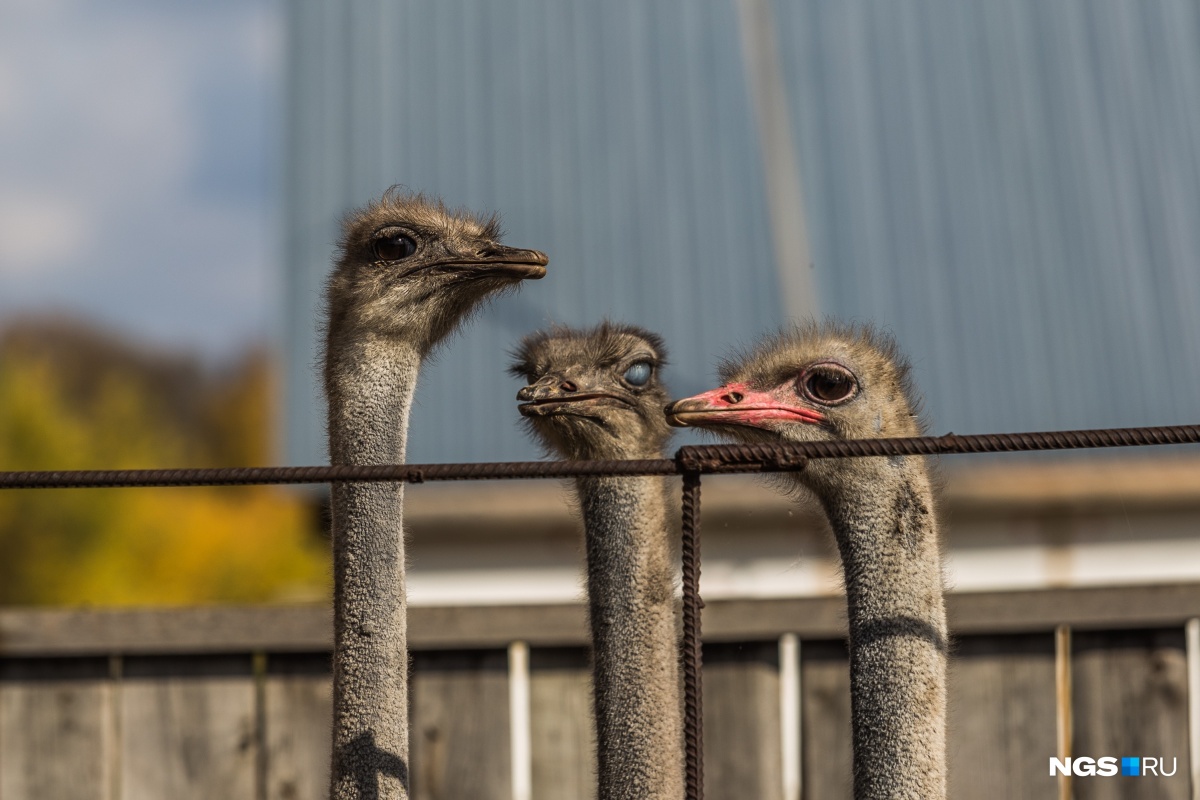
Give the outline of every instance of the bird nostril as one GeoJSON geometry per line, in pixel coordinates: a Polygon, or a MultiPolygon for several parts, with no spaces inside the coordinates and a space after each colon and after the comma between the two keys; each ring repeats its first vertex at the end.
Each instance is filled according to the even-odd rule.
{"type": "Polygon", "coordinates": [[[568,381],[564,381],[560,384],[560,388],[564,391],[570,392],[574,392],[578,390],[577,386],[574,382],[568,381]]]}
{"type": "Polygon", "coordinates": [[[739,392],[729,392],[722,396],[723,400],[731,404],[735,404],[739,403],[744,399],[744,395],[739,392]]]}

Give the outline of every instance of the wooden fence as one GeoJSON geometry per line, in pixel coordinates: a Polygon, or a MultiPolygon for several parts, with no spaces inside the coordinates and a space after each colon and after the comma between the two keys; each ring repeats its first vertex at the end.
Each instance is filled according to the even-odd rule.
{"type": "MultiPolygon", "coordinates": [[[[0,800],[246,798],[250,800],[296,800],[325,797],[330,719],[330,614],[320,609],[263,607],[133,611],[0,611],[0,800]]],[[[1200,623],[1200,584],[951,595],[947,603],[955,640],[950,681],[950,784],[954,798],[1137,798],[1195,798],[1200,623]],[[1171,777],[1050,777],[1052,755],[1133,756],[1164,758],[1171,777]]],[[[412,613],[412,795],[423,800],[555,800],[594,797],[592,739],[583,610],[578,605],[414,609],[412,613]]],[[[705,747],[708,798],[783,800],[850,797],[849,699],[842,598],[711,601],[705,611],[705,747]]]]}

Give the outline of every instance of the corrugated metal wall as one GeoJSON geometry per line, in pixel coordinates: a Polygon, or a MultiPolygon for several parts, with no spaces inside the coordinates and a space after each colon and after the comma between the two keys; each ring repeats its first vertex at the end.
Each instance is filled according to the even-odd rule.
{"type": "MultiPolygon", "coordinates": [[[[1200,179],[1200,13],[1191,1],[1042,0],[772,0],[797,145],[821,310],[878,322],[894,331],[916,364],[935,432],[1172,423],[1193,420],[1200,403],[1200,179]]],[[[294,462],[323,460],[323,423],[315,392],[315,322],[339,214],[397,182],[442,195],[449,202],[504,213],[509,243],[542,248],[552,256],[548,278],[500,301],[453,339],[424,374],[409,447],[412,460],[475,460],[526,457],[531,452],[516,426],[515,383],[503,375],[504,352],[522,333],[551,321],[587,325],[606,315],[661,330],[674,351],[671,383],[681,394],[707,387],[718,355],[783,321],[758,144],[738,31],[737,0],[516,0],[415,0],[406,3],[297,0],[292,4],[287,219],[291,312],[288,441],[294,462]]]]}
{"type": "Polygon", "coordinates": [[[777,0],[774,5],[800,152],[817,278],[824,309],[888,324],[915,360],[935,430],[960,432],[1181,423],[1200,418],[1200,9],[1193,0],[968,0],[793,2],[777,0]]]}
{"type": "Polygon", "coordinates": [[[760,162],[737,43],[736,9],[724,0],[615,1],[535,0],[503,4],[479,0],[377,3],[306,0],[294,5],[289,219],[295,371],[288,392],[297,402],[289,422],[295,461],[319,458],[323,424],[306,399],[314,372],[311,321],[335,237],[334,218],[395,182],[444,196],[449,203],[502,211],[510,244],[542,248],[552,256],[549,277],[497,302],[451,341],[423,375],[409,443],[412,460],[475,460],[525,457],[533,453],[517,426],[515,394],[520,385],[505,375],[506,351],[523,334],[550,321],[587,325],[607,316],[656,328],[667,336],[673,353],[673,387],[700,390],[711,374],[711,356],[734,339],[747,339],[782,320],[764,207],[760,162]]]}

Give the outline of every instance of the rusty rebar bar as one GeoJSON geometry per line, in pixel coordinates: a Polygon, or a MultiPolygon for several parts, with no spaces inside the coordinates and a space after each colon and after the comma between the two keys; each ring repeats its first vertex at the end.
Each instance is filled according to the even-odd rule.
{"type": "Polygon", "coordinates": [[[687,800],[703,800],[703,711],[701,611],[704,605],[699,592],[700,564],[700,471],[686,471],[683,476],[681,555],[683,588],[681,657],[683,678],[685,759],[685,796],[687,800]]]}
{"type": "Polygon", "coordinates": [[[608,460],[573,462],[550,461],[538,462],[493,462],[445,464],[227,468],[205,468],[31,472],[0,472],[0,488],[86,488],[216,486],[281,484],[312,484],[338,482],[391,482],[422,483],[426,481],[555,478],[589,475],[669,475],[677,473],[675,463],[668,459],[608,460]]]}
{"type": "Polygon", "coordinates": [[[688,472],[717,473],[786,471],[801,468],[807,459],[903,455],[924,455],[1053,450],[1200,443],[1200,425],[992,434],[928,436],[922,437],[818,441],[790,444],[684,446],[674,459],[506,462],[391,465],[174,469],[0,472],[0,489],[289,484],[392,481],[418,483],[427,481],[556,478],[589,475],[668,475],[688,472]]]}

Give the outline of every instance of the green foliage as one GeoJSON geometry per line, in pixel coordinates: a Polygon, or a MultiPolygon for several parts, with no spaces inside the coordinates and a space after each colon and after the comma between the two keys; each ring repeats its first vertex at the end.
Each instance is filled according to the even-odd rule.
{"type": "MultiPolygon", "coordinates": [[[[271,487],[205,488],[176,489],[22,490],[0,492],[0,604],[169,604],[316,599],[328,594],[328,554],[306,499],[288,490],[271,487]]],[[[234,370],[210,375],[189,359],[143,352],[124,342],[76,324],[23,321],[0,335],[0,470],[20,470],[262,465],[269,462],[273,380],[266,353],[250,353],[234,370]]]]}

